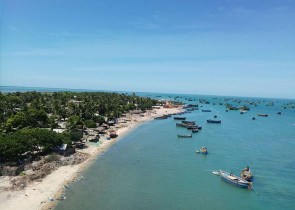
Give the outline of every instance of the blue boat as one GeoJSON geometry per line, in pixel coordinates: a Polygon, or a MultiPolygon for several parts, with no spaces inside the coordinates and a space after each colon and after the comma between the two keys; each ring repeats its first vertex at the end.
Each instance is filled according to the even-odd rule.
{"type": "Polygon", "coordinates": [[[222,179],[227,182],[241,188],[251,188],[251,182],[249,182],[246,180],[242,178],[232,174],[233,173],[229,173],[225,171],[220,170],[220,172],[219,173],[222,179]]]}

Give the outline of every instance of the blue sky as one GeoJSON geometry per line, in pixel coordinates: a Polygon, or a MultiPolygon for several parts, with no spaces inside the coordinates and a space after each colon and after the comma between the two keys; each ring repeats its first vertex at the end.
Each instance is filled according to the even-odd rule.
{"type": "Polygon", "coordinates": [[[295,1],[291,0],[138,0],[26,0],[1,0],[1,60],[0,83],[4,85],[113,90],[181,93],[291,98],[295,98],[295,1]]]}

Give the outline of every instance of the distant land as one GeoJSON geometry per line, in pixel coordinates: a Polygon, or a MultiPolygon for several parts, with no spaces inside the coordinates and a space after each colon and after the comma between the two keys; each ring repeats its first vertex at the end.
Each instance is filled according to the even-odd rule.
{"type": "Polygon", "coordinates": [[[139,96],[143,96],[150,97],[150,95],[146,95],[152,93],[160,95],[163,94],[168,95],[166,94],[175,95],[180,95],[178,94],[190,96],[194,95],[201,96],[224,97],[231,97],[257,99],[284,99],[295,100],[295,98],[272,97],[268,97],[248,96],[240,96],[220,95],[215,95],[203,93],[202,94],[198,93],[192,94],[194,93],[176,93],[150,92],[134,91],[126,90],[128,91],[120,90],[105,90],[85,89],[66,88],[62,88],[42,87],[34,87],[14,86],[0,86],[0,92],[4,93],[13,92],[18,92],[16,91],[23,92],[31,91],[44,92],[61,92],[65,91],[74,92],[110,92],[123,93],[130,94],[135,93],[139,95],[139,96]]]}

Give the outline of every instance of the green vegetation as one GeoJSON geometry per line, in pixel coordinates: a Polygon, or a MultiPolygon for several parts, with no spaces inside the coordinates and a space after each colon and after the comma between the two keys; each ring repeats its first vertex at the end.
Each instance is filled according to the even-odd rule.
{"type": "Polygon", "coordinates": [[[29,152],[32,153],[44,153],[46,154],[54,150],[55,148],[63,143],[71,143],[69,134],[61,134],[54,132],[50,130],[38,128],[23,128],[14,133],[10,134],[4,134],[0,135],[0,154],[1,160],[14,160],[21,159],[22,155],[29,152]]]}
{"type": "Polygon", "coordinates": [[[51,93],[29,92],[22,93],[17,91],[16,93],[0,94],[0,134],[0,161],[21,159],[22,156],[28,152],[33,153],[47,154],[51,152],[58,146],[64,143],[71,145],[72,142],[80,141],[83,136],[83,128],[94,128],[104,123],[108,120],[119,117],[131,110],[139,109],[144,111],[153,107],[157,102],[156,100],[136,96],[135,94],[131,95],[114,93],[100,92],[57,92],[51,93]],[[65,121],[67,131],[61,134],[51,131],[55,128],[60,128],[58,124],[65,121]]]}

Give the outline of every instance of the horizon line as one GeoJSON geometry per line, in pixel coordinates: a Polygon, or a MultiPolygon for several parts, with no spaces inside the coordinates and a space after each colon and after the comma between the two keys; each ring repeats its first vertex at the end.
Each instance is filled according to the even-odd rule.
{"type": "MultiPolygon", "coordinates": [[[[240,96],[226,95],[206,94],[185,93],[181,93],[163,92],[154,92],[140,91],[120,90],[100,90],[96,89],[78,88],[69,88],[49,87],[42,87],[26,86],[22,86],[4,85],[0,85],[0,91],[2,94],[2,87],[11,87],[18,88],[37,89],[35,88],[41,89],[45,89],[62,90],[57,92],[63,92],[67,91],[72,92],[78,91],[85,92],[89,91],[90,92],[96,92],[94,91],[101,92],[116,92],[125,93],[123,92],[130,93],[148,93],[167,94],[177,94],[190,95],[205,96],[209,96],[228,97],[236,97],[251,98],[270,99],[280,99],[291,100],[295,100],[295,98],[277,98],[273,97],[253,96],[240,96]]],[[[47,91],[42,91],[34,90],[32,91],[41,92],[45,92],[47,91]]],[[[25,92],[30,92],[28,91],[22,91],[25,92]]],[[[16,91],[12,91],[13,92],[18,92],[16,91]]],[[[8,92],[12,92],[10,91],[8,91],[8,92]]]]}

